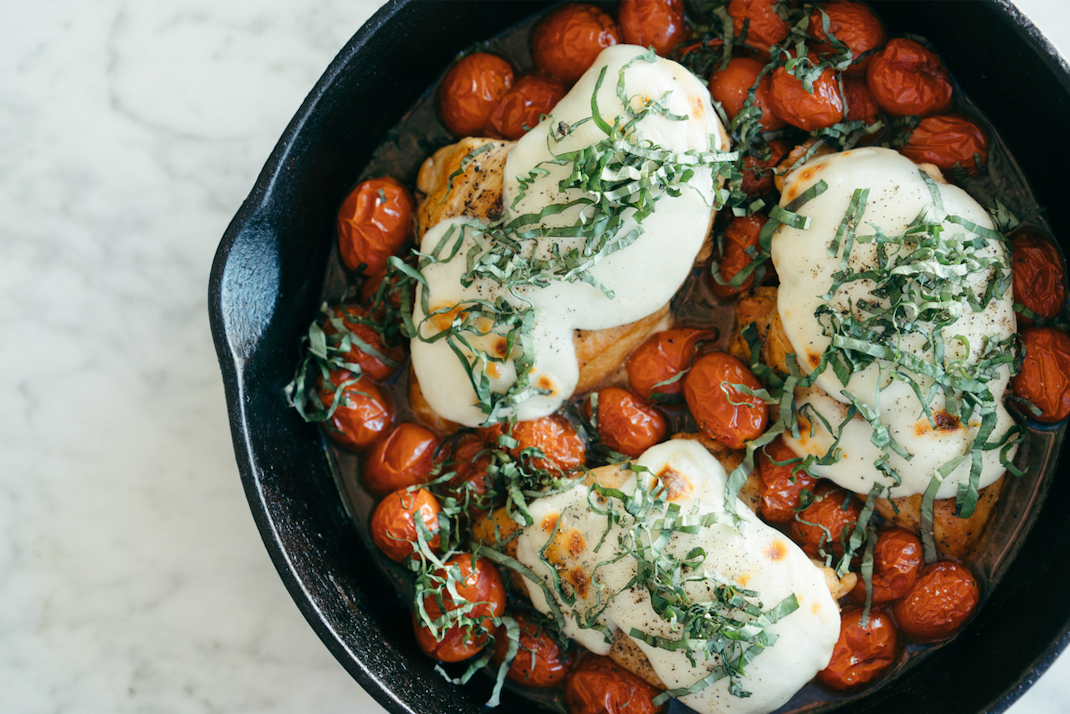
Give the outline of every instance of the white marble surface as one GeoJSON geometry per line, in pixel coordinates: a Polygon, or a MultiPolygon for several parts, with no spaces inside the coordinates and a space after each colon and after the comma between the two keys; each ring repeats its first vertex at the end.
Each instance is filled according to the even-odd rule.
{"type": "MultiPolygon", "coordinates": [[[[0,0],[0,347],[0,713],[124,712],[381,712],[318,641],[279,582],[248,512],[235,465],[219,375],[207,323],[206,280],[216,244],[294,110],[339,48],[379,4],[376,0],[46,0],[36,3],[0,0]]],[[[1044,714],[1070,711],[1070,655],[1064,655],[1011,712],[1044,714]]],[[[1020,4],[1070,53],[1070,25],[1063,0],[1022,0],[1020,4]]]]}

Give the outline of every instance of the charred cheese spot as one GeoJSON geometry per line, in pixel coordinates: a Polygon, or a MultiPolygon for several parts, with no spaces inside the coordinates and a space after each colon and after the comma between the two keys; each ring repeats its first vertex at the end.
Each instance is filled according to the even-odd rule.
{"type": "Polygon", "coordinates": [[[787,554],[787,550],[783,541],[775,540],[770,543],[765,555],[772,561],[779,561],[785,558],[787,554]]]}
{"type": "Polygon", "coordinates": [[[495,341],[494,350],[496,356],[503,358],[508,355],[508,341],[504,338],[499,338],[495,341]]]}
{"type": "Polygon", "coordinates": [[[559,517],[559,514],[549,514],[543,518],[542,525],[543,530],[549,532],[553,531],[559,517]]]}
{"type": "Polygon", "coordinates": [[[574,588],[576,593],[581,597],[587,598],[589,582],[585,572],[582,568],[578,567],[572,570],[568,575],[568,579],[574,588]]]}
{"type": "Polygon", "coordinates": [[[658,483],[662,484],[665,489],[665,493],[667,500],[672,501],[682,500],[690,497],[693,492],[693,487],[690,481],[686,475],[666,466],[656,477],[658,483]]]}
{"type": "MultiPolygon", "coordinates": [[[[944,411],[938,411],[933,413],[933,421],[936,433],[951,434],[963,429],[960,419],[944,411]]],[[[915,424],[915,433],[917,437],[922,437],[933,431],[932,425],[927,419],[923,419],[915,424]]]]}
{"type": "Polygon", "coordinates": [[[554,380],[549,376],[544,374],[539,376],[537,383],[538,387],[548,391],[553,394],[556,386],[554,380]]]}
{"type": "Polygon", "coordinates": [[[815,368],[820,365],[821,359],[821,355],[813,352],[808,352],[807,354],[810,364],[815,368]]]}
{"type": "Polygon", "coordinates": [[[447,303],[442,303],[432,307],[432,314],[430,318],[431,322],[438,331],[444,331],[450,329],[456,319],[463,319],[464,312],[459,305],[451,305],[447,303]],[[436,312],[440,310],[447,310],[444,312],[436,312]]]}

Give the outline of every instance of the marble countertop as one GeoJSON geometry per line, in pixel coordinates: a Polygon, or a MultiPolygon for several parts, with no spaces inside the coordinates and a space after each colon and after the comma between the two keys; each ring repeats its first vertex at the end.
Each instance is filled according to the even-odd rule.
{"type": "MultiPolygon", "coordinates": [[[[375,0],[51,0],[45,3],[5,3],[0,39],[0,443],[0,711],[20,714],[72,712],[278,713],[383,711],[334,660],[301,616],[274,571],[247,508],[234,459],[220,378],[207,322],[207,278],[216,245],[289,119],[335,53],[380,4],[375,0]]],[[[1064,655],[1010,711],[1014,714],[1041,714],[1070,711],[1070,655],[1064,655]]],[[[1062,0],[1021,0],[1020,4],[1070,57],[1070,25],[1062,0]]]]}

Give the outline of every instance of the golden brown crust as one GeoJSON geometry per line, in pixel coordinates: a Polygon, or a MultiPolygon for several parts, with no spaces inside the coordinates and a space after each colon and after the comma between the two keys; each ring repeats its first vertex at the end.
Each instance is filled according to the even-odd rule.
{"type": "Polygon", "coordinates": [[[761,346],[761,359],[763,363],[782,373],[788,373],[787,355],[793,352],[791,345],[780,317],[777,305],[777,288],[770,286],[759,286],[741,294],[736,305],[736,328],[729,348],[729,352],[747,364],[751,363],[748,344],[741,333],[752,323],[756,326],[758,340],[761,346]]]}
{"type": "Polygon", "coordinates": [[[617,327],[600,330],[575,330],[574,343],[579,369],[579,377],[574,394],[583,394],[603,385],[626,361],[629,355],[654,333],[671,327],[669,308],[667,304],[654,313],[637,321],[617,327]]]}
{"type": "Polygon", "coordinates": [[[459,424],[442,418],[429,404],[423,394],[414,370],[410,366],[409,375],[409,402],[417,422],[440,435],[451,434],[460,428],[459,424]]]}
{"type": "Polygon", "coordinates": [[[421,239],[429,228],[448,218],[462,216],[495,220],[501,216],[504,167],[508,152],[516,143],[482,138],[469,137],[438,150],[424,162],[418,175],[417,187],[422,196],[417,209],[417,240],[421,239]],[[480,153],[472,152],[487,145],[491,146],[480,153]],[[460,174],[450,179],[459,170],[460,174]]]}
{"type": "Polygon", "coordinates": [[[626,634],[619,629],[614,632],[614,641],[608,656],[615,662],[659,689],[665,690],[667,687],[654,670],[643,650],[626,634]]]}

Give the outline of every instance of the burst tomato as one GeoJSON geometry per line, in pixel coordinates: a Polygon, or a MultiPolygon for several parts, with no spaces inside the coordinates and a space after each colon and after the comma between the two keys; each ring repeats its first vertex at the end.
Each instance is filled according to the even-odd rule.
{"type": "Polygon", "coordinates": [[[412,219],[415,202],[409,190],[392,178],[379,178],[363,181],[352,190],[339,209],[337,217],[337,229],[340,255],[348,270],[356,271],[363,266],[364,275],[379,275],[385,272],[388,258],[396,254],[412,233],[412,219]]]}
{"type": "Polygon", "coordinates": [[[451,68],[443,80],[439,89],[438,101],[440,116],[447,129],[458,137],[481,135],[492,113],[512,86],[514,81],[513,69],[507,61],[490,53],[478,52],[464,57],[451,68]]]}
{"type": "Polygon", "coordinates": [[[378,504],[372,516],[370,527],[372,539],[382,552],[394,561],[402,562],[412,553],[417,552],[416,544],[419,537],[430,535],[427,542],[432,551],[438,552],[440,545],[440,539],[438,523],[438,514],[442,511],[439,502],[426,488],[411,492],[401,489],[391,493],[378,504]],[[416,524],[418,516],[428,534],[419,534],[416,524]]]}
{"type": "Polygon", "coordinates": [[[908,39],[897,38],[888,42],[884,50],[873,57],[867,71],[867,83],[873,98],[882,109],[892,116],[931,116],[945,113],[951,104],[953,90],[948,72],[937,55],[918,43],[908,39]]]}
{"type": "Polygon", "coordinates": [[[806,489],[813,492],[816,479],[803,468],[798,467],[798,460],[793,463],[783,463],[797,459],[795,452],[785,444],[782,438],[778,437],[758,451],[758,467],[761,480],[761,490],[760,513],[770,523],[785,523],[793,519],[796,510],[801,504],[801,490],[806,489]]]}
{"type": "Polygon", "coordinates": [[[858,59],[864,53],[884,45],[887,41],[887,34],[883,25],[870,9],[861,3],[844,0],[834,0],[816,7],[810,16],[808,35],[818,43],[812,46],[817,55],[836,54],[836,50],[830,45],[824,26],[823,10],[828,19],[828,28],[832,35],[850,50],[853,61],[845,73],[851,75],[864,73],[873,55],[858,59]]]}
{"type": "Polygon", "coordinates": [[[972,121],[958,116],[946,115],[924,118],[912,133],[907,143],[899,149],[900,153],[918,163],[930,163],[946,171],[957,165],[962,166],[968,175],[975,176],[980,173],[977,156],[984,165],[988,154],[988,142],[984,130],[972,121]]]}
{"type": "Polygon", "coordinates": [[[843,555],[844,549],[841,540],[848,539],[861,513],[862,507],[849,491],[837,487],[829,482],[820,482],[814,493],[815,497],[812,503],[791,522],[790,537],[811,557],[821,557],[823,553],[831,553],[838,557],[843,555]]]}
{"type": "Polygon", "coordinates": [[[379,497],[396,490],[426,483],[434,466],[434,454],[440,443],[436,435],[427,428],[412,422],[403,422],[384,437],[377,440],[365,458],[362,473],[364,485],[372,494],[379,497]]]}
{"type": "Polygon", "coordinates": [[[774,8],[775,0],[731,0],[727,8],[728,15],[732,17],[734,36],[739,37],[746,31],[744,44],[758,53],[762,57],[768,57],[770,47],[783,41],[789,35],[790,26],[779,16],[774,8]]]}
{"type": "MultiPolygon", "coordinates": [[[[879,535],[873,552],[872,603],[890,602],[904,597],[916,581],[924,561],[921,541],[915,534],[901,528],[894,528],[884,531],[879,535]]],[[[852,599],[860,603],[865,601],[865,584],[860,577],[851,594],[852,599]]]]}
{"type": "Polygon", "coordinates": [[[417,642],[425,653],[441,662],[457,662],[473,656],[486,646],[490,633],[496,626],[495,620],[505,612],[505,587],[500,571],[490,560],[470,554],[457,554],[447,560],[444,569],[439,569],[434,575],[435,579],[443,584],[439,594],[430,593],[424,597],[423,606],[429,618],[434,621],[469,604],[474,606],[458,621],[437,624],[437,633],[426,623],[420,622],[418,614],[414,612],[413,619],[417,642]],[[444,583],[453,581],[457,599],[444,583]]]}
{"type": "Polygon", "coordinates": [[[1022,330],[1020,334],[1026,352],[1020,372],[1012,379],[1011,388],[1014,393],[1030,402],[1041,410],[1042,415],[1032,417],[1041,422],[1053,423],[1065,419],[1070,413],[1070,336],[1063,332],[1052,328],[1035,327],[1022,330]]]}
{"type": "Polygon", "coordinates": [[[533,32],[531,42],[532,58],[537,68],[543,73],[568,85],[575,83],[594,62],[602,50],[619,42],[620,32],[614,20],[607,14],[593,5],[581,4],[566,4],[554,10],[539,22],[533,32]]]}
{"type": "MultiPolygon", "coordinates": [[[[1063,260],[1054,242],[1036,230],[1025,228],[1018,231],[1011,237],[1013,285],[1013,300],[1041,317],[1052,318],[1059,314],[1067,297],[1065,270],[1063,260]]],[[[1017,320],[1027,325],[1033,323],[1030,318],[1020,315],[1017,320]]]]}
{"type": "Polygon", "coordinates": [[[709,88],[713,99],[721,104],[730,119],[734,119],[743,108],[751,89],[756,85],[753,104],[761,113],[761,125],[763,131],[773,131],[784,127],[786,123],[770,109],[768,100],[772,78],[767,74],[758,79],[764,66],[762,62],[750,58],[738,57],[732,59],[723,70],[715,71],[709,78],[709,88]]]}
{"type": "Polygon", "coordinates": [[[378,333],[366,323],[368,311],[365,307],[348,305],[333,308],[329,317],[322,325],[323,333],[329,337],[340,334],[336,323],[341,323],[344,330],[349,333],[350,348],[343,358],[346,362],[358,364],[363,375],[378,381],[389,379],[400,367],[405,357],[405,348],[401,345],[386,347],[378,333]],[[365,351],[360,342],[368,346],[371,351],[365,351]],[[376,352],[389,361],[382,361],[376,352]]]}
{"type": "Polygon", "coordinates": [[[587,656],[573,669],[567,680],[565,690],[565,702],[570,714],[652,714],[663,711],[666,705],[656,706],[652,701],[661,691],[605,656],[587,656]]]}
{"type": "Polygon", "coordinates": [[[864,77],[846,76],[843,79],[843,88],[846,107],[845,120],[850,121],[863,121],[867,125],[875,123],[880,117],[881,111],[871,94],[864,77]]]}
{"type": "Polygon", "coordinates": [[[972,574],[967,568],[950,561],[939,561],[922,570],[913,586],[904,597],[895,604],[893,612],[900,629],[905,635],[918,642],[935,642],[952,636],[965,624],[977,606],[980,596],[979,588],[972,574]]]}
{"type": "Polygon", "coordinates": [[[683,380],[679,379],[669,384],[663,383],[675,378],[683,371],[688,369],[697,356],[700,342],[714,339],[714,333],[702,330],[684,328],[658,332],[646,340],[627,360],[626,369],[632,390],[643,398],[649,399],[656,395],[667,396],[681,394],[683,389],[683,380]]]}
{"type": "MultiPolygon", "coordinates": [[[[540,688],[556,686],[568,674],[570,663],[567,653],[563,651],[549,633],[535,622],[521,615],[515,615],[519,629],[519,648],[507,672],[507,677],[518,683],[540,688]]],[[[509,642],[505,628],[501,626],[496,633],[494,661],[500,664],[505,658],[509,642]]]]}
{"type": "MultiPolygon", "coordinates": [[[[586,461],[586,450],[585,445],[569,422],[561,415],[556,414],[534,420],[517,422],[513,427],[510,436],[517,441],[516,446],[509,449],[510,455],[517,459],[528,460],[532,468],[567,471],[584,465],[586,461]],[[542,452],[542,457],[527,450],[536,449],[542,452]]],[[[499,436],[506,433],[507,426],[500,424],[482,431],[481,435],[488,444],[495,445],[499,436]]]]}
{"type": "MultiPolygon", "coordinates": [[[[649,448],[662,441],[668,432],[665,417],[656,409],[645,403],[629,391],[618,387],[607,387],[597,392],[597,430],[600,441],[609,448],[630,457],[638,457],[649,448]]],[[[588,417],[592,416],[591,400],[585,400],[585,406],[588,417]]]]}
{"type": "Polygon", "coordinates": [[[880,676],[894,664],[898,648],[898,629],[890,616],[878,607],[870,610],[867,626],[863,627],[860,620],[864,611],[860,608],[851,607],[842,610],[840,633],[828,666],[817,674],[817,679],[836,690],[845,690],[865,684],[880,676]]]}
{"type": "Polygon", "coordinates": [[[812,93],[806,90],[801,80],[789,74],[786,68],[782,66],[776,69],[772,76],[769,98],[769,104],[775,114],[789,124],[809,132],[828,127],[841,121],[844,115],[843,99],[840,94],[835,72],[830,68],[826,68],[813,82],[812,93]]]}
{"type": "Polygon", "coordinates": [[[746,365],[732,355],[721,352],[713,352],[699,358],[684,379],[684,392],[687,405],[701,432],[733,449],[744,448],[745,442],[759,436],[765,429],[768,417],[768,408],[761,398],[739,391],[737,384],[752,390],[761,389],[761,385],[746,365]]]}
{"type": "MultiPolygon", "coordinates": [[[[326,435],[340,445],[358,451],[363,451],[372,445],[378,437],[388,429],[392,422],[393,415],[390,403],[374,383],[365,376],[342,388],[340,403],[327,423],[326,435]]],[[[344,370],[333,370],[328,374],[331,386],[320,382],[318,389],[320,398],[325,408],[330,409],[334,402],[336,388],[352,378],[352,374],[344,370]]]]}
{"type": "Polygon", "coordinates": [[[624,43],[648,47],[653,46],[658,55],[667,56],[672,49],[687,36],[687,29],[684,14],[684,4],[682,0],[622,0],[618,14],[619,24],[624,43]]]}
{"type": "Polygon", "coordinates": [[[760,159],[753,156],[745,156],[742,161],[742,169],[743,177],[740,189],[749,196],[756,197],[772,192],[775,187],[773,168],[780,164],[790,150],[789,144],[781,139],[772,139],[766,143],[769,153],[768,159],[760,159]]]}
{"type": "MultiPolygon", "coordinates": [[[[735,216],[725,230],[724,234],[722,254],[717,266],[721,279],[727,283],[755,260],[747,251],[758,249],[760,232],[768,220],[764,214],[753,214],[749,216],[735,216]]],[[[728,299],[749,288],[755,283],[753,271],[737,288],[727,284],[720,284],[715,279],[711,284],[712,292],[723,299],[728,299]]]]}
{"type": "Polygon", "coordinates": [[[566,93],[563,85],[557,81],[540,75],[525,75],[502,98],[490,115],[486,127],[486,136],[517,141],[539,123],[541,115],[549,114],[566,93]]]}

